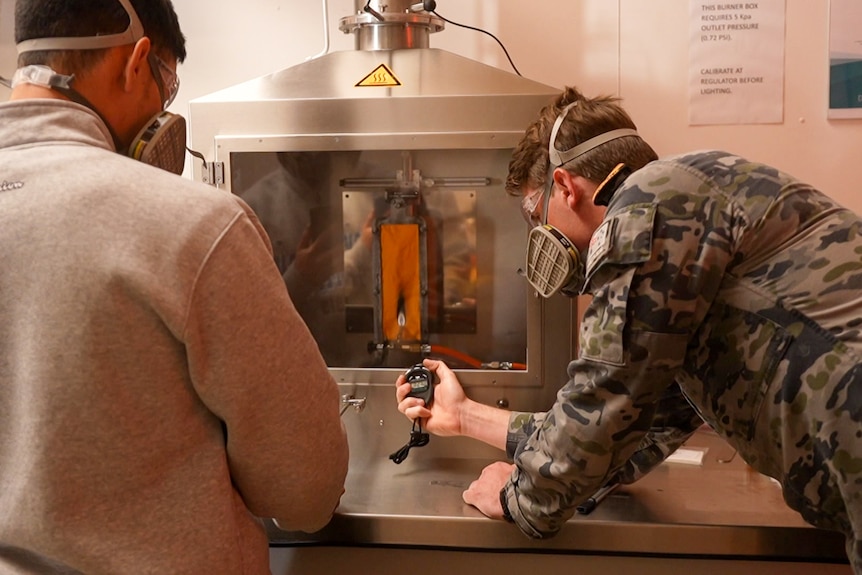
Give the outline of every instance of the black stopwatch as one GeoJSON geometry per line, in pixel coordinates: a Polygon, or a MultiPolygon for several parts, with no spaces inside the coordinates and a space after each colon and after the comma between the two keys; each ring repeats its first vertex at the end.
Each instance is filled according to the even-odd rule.
{"type": "Polygon", "coordinates": [[[422,364],[416,364],[405,373],[406,381],[412,386],[406,397],[417,397],[423,399],[426,407],[430,407],[433,399],[433,392],[434,374],[422,364]]]}
{"type": "MultiPolygon", "coordinates": [[[[418,397],[425,401],[425,407],[430,407],[433,397],[434,374],[422,364],[416,364],[406,371],[405,377],[411,388],[405,397],[418,397]]],[[[413,428],[410,433],[410,438],[407,444],[388,457],[398,465],[405,460],[411,448],[424,446],[428,444],[430,435],[422,430],[422,420],[417,418],[413,422],[413,428]]]]}

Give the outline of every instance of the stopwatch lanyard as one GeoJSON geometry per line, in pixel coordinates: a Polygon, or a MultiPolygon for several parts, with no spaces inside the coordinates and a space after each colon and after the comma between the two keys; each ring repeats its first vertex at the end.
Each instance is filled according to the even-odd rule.
{"type": "Polygon", "coordinates": [[[430,437],[428,433],[422,431],[421,418],[413,419],[413,424],[408,443],[388,457],[395,463],[399,464],[406,459],[411,448],[424,446],[428,444],[430,437]]]}

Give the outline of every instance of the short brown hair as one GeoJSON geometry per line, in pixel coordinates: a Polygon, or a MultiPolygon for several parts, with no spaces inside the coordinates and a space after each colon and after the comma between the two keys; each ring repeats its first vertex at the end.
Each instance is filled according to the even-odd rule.
{"type": "MultiPolygon", "coordinates": [[[[587,98],[574,87],[567,87],[555,101],[542,109],[537,120],[528,127],[523,138],[514,151],[509,166],[506,189],[509,194],[521,195],[524,187],[538,188],[545,184],[550,161],[548,152],[550,136],[554,122],[564,108],[575,101],[579,104],[570,109],[560,127],[556,140],[556,148],[562,151],[570,149],[587,140],[608,131],[625,128],[637,129],[627,112],[618,104],[619,98],[607,96],[587,98]]],[[[567,170],[595,182],[601,182],[618,163],[625,163],[631,170],[637,170],[658,157],[654,150],[640,137],[624,137],[613,140],[593,149],[565,164],[567,170]]]]}

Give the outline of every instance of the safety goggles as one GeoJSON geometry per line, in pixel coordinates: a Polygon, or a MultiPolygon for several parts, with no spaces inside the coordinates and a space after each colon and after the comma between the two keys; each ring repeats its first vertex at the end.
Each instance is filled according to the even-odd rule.
{"type": "Polygon", "coordinates": [[[148,55],[148,60],[152,73],[157,85],[163,105],[163,110],[168,108],[175,98],[178,92],[180,83],[178,74],[169,67],[167,63],[156,55],[151,50],[148,55]]]}
{"type": "Polygon", "coordinates": [[[524,196],[521,201],[521,209],[522,215],[531,228],[547,224],[547,216],[548,208],[553,182],[553,178],[555,166],[550,165],[546,176],[546,180],[544,185],[533,190],[524,196]],[[540,205],[542,206],[541,211],[538,210],[540,205]]]}
{"type": "Polygon", "coordinates": [[[524,196],[521,201],[521,209],[522,215],[526,222],[532,227],[534,227],[541,224],[542,213],[536,213],[540,203],[544,195],[545,186],[542,187],[534,189],[534,190],[524,196]]]}

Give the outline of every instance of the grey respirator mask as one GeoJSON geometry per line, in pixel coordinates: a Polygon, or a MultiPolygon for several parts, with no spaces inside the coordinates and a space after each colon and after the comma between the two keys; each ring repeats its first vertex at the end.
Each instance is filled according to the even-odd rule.
{"type": "MultiPolygon", "coordinates": [[[[49,67],[40,65],[30,65],[16,70],[11,83],[12,87],[22,83],[29,83],[57,91],[79,104],[86,106],[101,117],[110,132],[117,150],[147,164],[178,174],[182,173],[185,159],[186,123],[183,117],[163,110],[147,122],[134,139],[128,149],[123,150],[118,138],[109,124],[94,106],[72,87],[74,76],[59,74],[49,67]]],[[[113,34],[84,37],[41,38],[22,41],[16,47],[19,55],[28,52],[58,50],[90,50],[103,49],[135,43],[145,36],[143,26],[129,0],[118,0],[125,10],[129,18],[129,24],[124,32],[113,34]]],[[[163,108],[167,108],[175,97],[179,84],[176,75],[151,51],[148,61],[163,100],[163,108]]]]}
{"type": "MultiPolygon", "coordinates": [[[[616,129],[591,138],[566,151],[557,150],[555,143],[561,125],[570,110],[577,105],[577,101],[566,106],[556,118],[549,141],[549,155],[550,163],[542,198],[543,203],[542,222],[529,231],[525,270],[522,274],[541,297],[548,298],[559,292],[571,297],[578,295],[583,291],[586,279],[584,261],[578,249],[561,231],[547,223],[549,203],[553,185],[553,172],[558,168],[602,144],[618,138],[638,135],[634,129],[616,129]]],[[[618,164],[598,187],[592,201],[598,205],[606,205],[614,192],[631,172],[622,164],[618,164]]]]}

